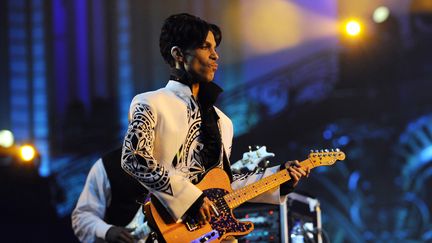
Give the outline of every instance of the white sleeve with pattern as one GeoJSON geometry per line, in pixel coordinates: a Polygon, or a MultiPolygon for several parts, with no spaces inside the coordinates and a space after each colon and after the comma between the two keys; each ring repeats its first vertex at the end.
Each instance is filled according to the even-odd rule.
{"type": "MultiPolygon", "coordinates": [[[[231,184],[232,189],[235,190],[251,184],[256,182],[279,171],[280,166],[274,166],[265,169],[264,172],[258,172],[260,173],[253,172],[242,174],[233,174],[233,181],[231,184]]],[[[263,203],[276,204],[281,204],[286,200],[286,196],[280,196],[280,186],[276,187],[276,188],[266,192],[248,201],[250,202],[263,203]]]]}
{"type": "Polygon", "coordinates": [[[80,241],[85,243],[94,242],[97,237],[104,239],[107,231],[112,225],[106,223],[103,219],[105,215],[107,205],[110,203],[111,195],[110,183],[108,179],[101,159],[99,159],[92,167],[87,177],[86,182],[80,196],[76,206],[71,215],[72,221],[72,227],[76,236],[80,241]]]}
{"type": "MultiPolygon", "coordinates": [[[[179,220],[189,208],[200,196],[203,193],[185,177],[178,175],[173,171],[169,171],[170,167],[168,163],[164,164],[154,158],[153,154],[155,138],[155,129],[157,122],[157,117],[155,112],[149,104],[141,102],[132,102],[130,113],[131,117],[127,133],[123,144],[121,165],[124,170],[136,179],[161,201],[167,210],[175,220],[179,220]]],[[[161,143],[170,143],[169,138],[164,138],[165,140],[161,143]]]]}

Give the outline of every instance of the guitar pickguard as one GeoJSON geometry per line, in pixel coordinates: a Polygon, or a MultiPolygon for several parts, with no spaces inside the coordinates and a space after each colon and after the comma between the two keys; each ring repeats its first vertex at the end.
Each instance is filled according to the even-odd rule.
{"type": "Polygon", "coordinates": [[[208,189],[203,191],[204,195],[210,199],[216,206],[218,208],[219,216],[215,217],[215,216],[211,217],[210,224],[214,230],[218,231],[220,236],[226,235],[232,233],[232,235],[245,235],[249,233],[253,228],[253,224],[250,222],[241,222],[235,218],[228,206],[223,198],[223,196],[229,193],[228,191],[223,189],[217,188],[208,189]]]}

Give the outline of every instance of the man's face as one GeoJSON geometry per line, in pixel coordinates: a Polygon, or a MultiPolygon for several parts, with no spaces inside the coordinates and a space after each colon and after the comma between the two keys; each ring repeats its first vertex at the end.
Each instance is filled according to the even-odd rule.
{"type": "Polygon", "coordinates": [[[214,78],[215,73],[217,69],[218,65],[216,62],[219,57],[215,50],[216,44],[213,33],[209,31],[205,41],[202,46],[192,50],[187,50],[185,53],[185,59],[184,66],[186,71],[196,80],[193,81],[204,82],[211,82],[214,78]]]}

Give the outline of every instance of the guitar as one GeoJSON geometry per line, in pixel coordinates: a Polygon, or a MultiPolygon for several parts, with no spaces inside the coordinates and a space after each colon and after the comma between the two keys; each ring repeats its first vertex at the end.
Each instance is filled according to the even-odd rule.
{"type": "MultiPolygon", "coordinates": [[[[203,191],[204,195],[210,199],[217,206],[218,215],[210,218],[209,222],[204,225],[199,225],[194,218],[186,217],[182,222],[178,223],[171,221],[162,206],[154,197],[144,205],[145,213],[151,227],[156,230],[159,236],[168,243],[175,242],[189,242],[193,243],[210,242],[219,242],[229,236],[243,236],[251,232],[254,229],[253,222],[241,222],[237,220],[233,214],[234,209],[247,201],[284,183],[290,180],[291,178],[287,170],[283,170],[237,190],[233,191],[231,187],[229,178],[225,171],[219,168],[214,168],[207,173],[201,181],[196,186],[203,191]]],[[[336,161],[345,159],[345,154],[338,149],[330,151],[311,151],[307,159],[299,163],[302,169],[333,165],[336,161]]]]}

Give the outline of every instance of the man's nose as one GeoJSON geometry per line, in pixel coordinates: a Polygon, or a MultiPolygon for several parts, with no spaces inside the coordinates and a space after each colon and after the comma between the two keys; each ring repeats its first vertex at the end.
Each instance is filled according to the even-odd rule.
{"type": "Polygon", "coordinates": [[[210,57],[214,60],[218,60],[219,58],[219,56],[214,48],[213,50],[212,48],[211,55],[210,57]]]}

